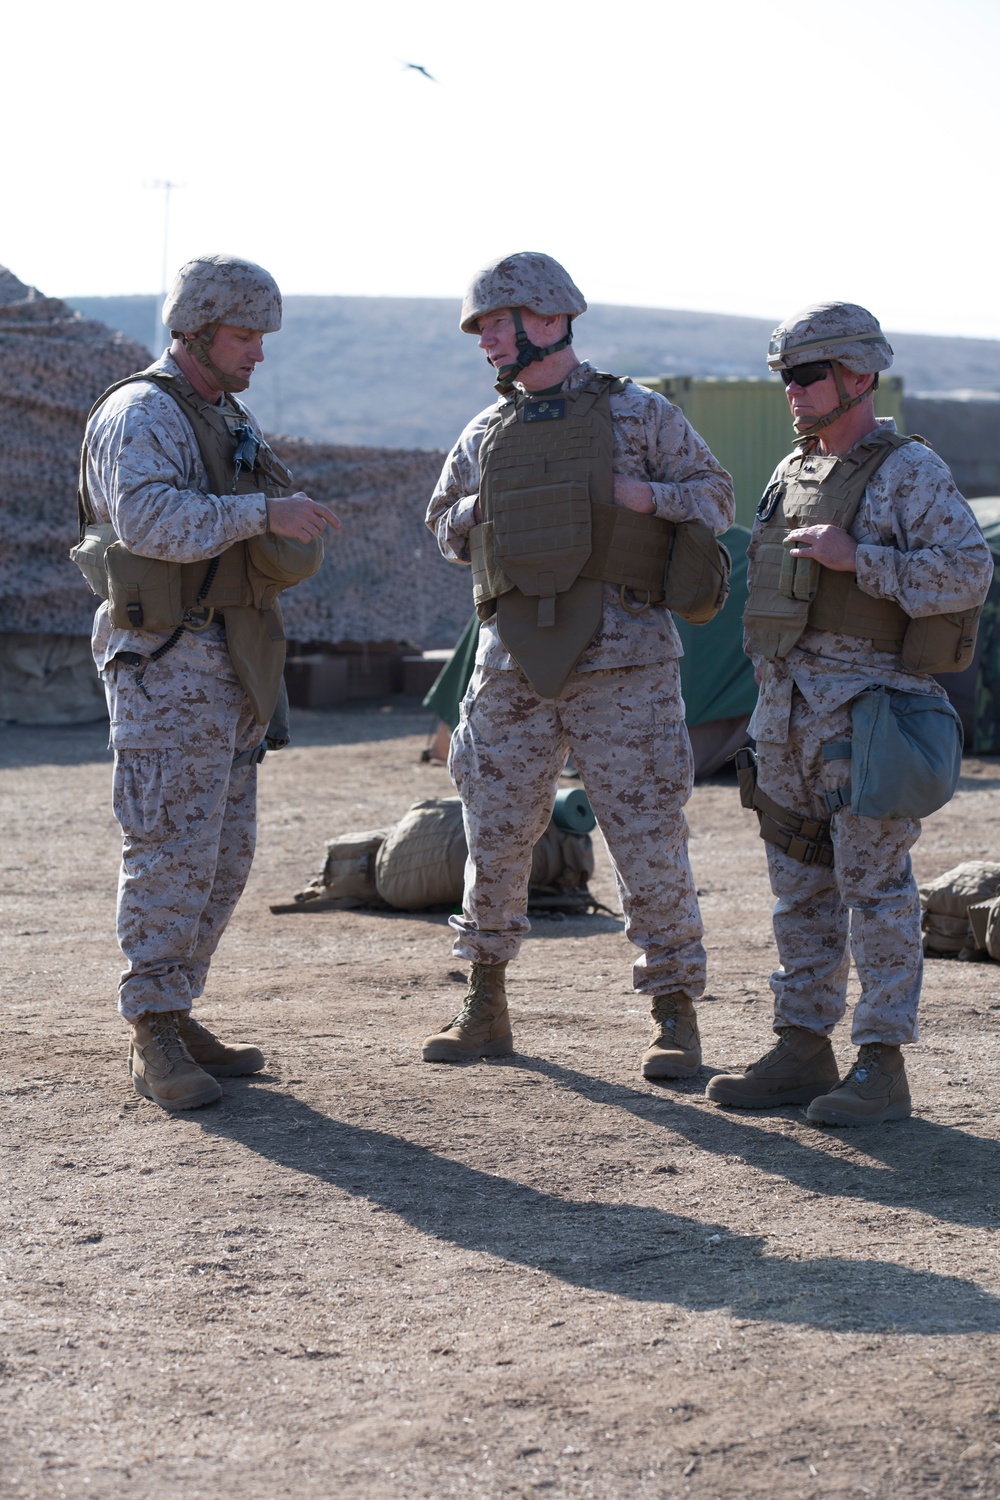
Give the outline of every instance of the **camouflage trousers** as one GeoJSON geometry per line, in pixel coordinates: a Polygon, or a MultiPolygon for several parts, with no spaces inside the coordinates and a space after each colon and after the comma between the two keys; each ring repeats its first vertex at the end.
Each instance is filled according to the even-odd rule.
{"type": "Polygon", "coordinates": [[[471,961],[498,962],[514,958],[530,925],[525,914],[532,848],[550,819],[560,774],[571,751],[607,843],[625,916],[626,936],[643,951],[632,972],[635,992],[652,996],[682,989],[695,999],[704,991],[705,971],[702,924],[687,852],[687,825],[683,810],[693,782],[693,761],[683,713],[677,661],[574,674],[555,700],[541,699],[520,671],[476,667],[451,744],[450,769],[463,801],[468,848],[463,914],[450,919],[457,932],[454,954],[471,961]]]}
{"type": "MultiPolygon", "coordinates": [[[[850,957],[854,959],[862,990],[853,1014],[852,1041],[857,1045],[873,1042],[900,1045],[917,1039],[917,1012],[923,964],[919,900],[909,852],[921,832],[919,820],[859,817],[846,806],[835,812],[831,822],[834,868],[804,865],[770,844],[766,844],[770,883],[774,895],[773,924],[780,965],[769,981],[775,998],[775,1028],[790,1024],[828,1035],[845,1013],[850,957]]],[[[821,794],[849,780],[849,761],[823,759],[823,746],[851,738],[851,704],[817,712],[794,690],[787,743],[757,742],[759,788],[783,807],[817,819],[830,816],[821,794]]]]}
{"type": "Polygon", "coordinates": [[[259,743],[264,735],[233,668],[221,626],[196,634],[186,632],[171,653],[146,667],[142,687],[135,680],[142,669],[114,659],[103,672],[111,719],[111,740],[114,750],[113,807],[123,835],[117,918],[118,941],[127,963],[119,988],[119,1011],[129,1022],[145,1012],[189,1009],[204,988],[210,962],[249,876],[256,840],[256,767],[232,767],[234,755],[259,743]]]}

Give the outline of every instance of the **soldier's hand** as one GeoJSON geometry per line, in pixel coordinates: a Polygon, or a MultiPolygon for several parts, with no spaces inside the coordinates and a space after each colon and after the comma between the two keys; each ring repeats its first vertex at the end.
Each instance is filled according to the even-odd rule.
{"type": "Polygon", "coordinates": [[[303,492],[297,492],[291,496],[267,498],[268,531],[276,535],[305,542],[310,541],[321,535],[328,526],[336,530],[341,529],[341,523],[335,513],[326,506],[314,501],[303,492]]]}
{"type": "Polygon", "coordinates": [[[613,477],[615,504],[639,513],[652,514],[656,508],[651,486],[646,482],[615,473],[613,477]]]}
{"type": "Polygon", "coordinates": [[[786,539],[786,545],[791,556],[808,558],[834,571],[854,572],[856,568],[856,556],[858,544],[847,531],[837,526],[828,524],[817,524],[791,530],[786,539]]]}

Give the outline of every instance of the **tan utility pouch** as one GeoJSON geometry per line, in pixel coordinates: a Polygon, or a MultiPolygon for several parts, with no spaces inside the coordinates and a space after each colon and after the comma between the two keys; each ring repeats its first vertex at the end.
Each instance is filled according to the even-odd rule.
{"type": "Polygon", "coordinates": [[[323,561],[324,549],[321,537],[306,543],[265,533],[247,539],[246,545],[248,578],[252,592],[254,606],[259,609],[268,609],[280,592],[316,574],[323,561]]]}
{"type": "Polygon", "coordinates": [[[118,539],[111,523],[95,523],[87,526],[80,542],[72,548],[69,555],[79,568],[92,592],[101,599],[107,599],[109,591],[106,551],[118,539]]]}
{"type": "MultiPolygon", "coordinates": [[[[788,564],[797,560],[789,558],[780,540],[773,539],[776,528],[770,528],[760,541],[753,565],[754,585],[744,611],[744,624],[750,636],[752,652],[768,659],[783,658],[801,637],[809,616],[810,600],[793,596],[793,581],[788,572],[788,564]]],[[[803,575],[800,587],[805,588],[808,579],[803,575]]]]}
{"type": "Polygon", "coordinates": [[[903,667],[908,671],[937,674],[962,671],[971,664],[974,658],[979,619],[982,606],[961,614],[947,614],[910,619],[904,635],[901,654],[903,667]]]}
{"type": "Polygon", "coordinates": [[[793,544],[788,535],[782,542],[782,556],[779,577],[779,591],[784,598],[811,603],[815,597],[820,583],[820,565],[815,560],[805,557],[792,557],[790,549],[793,544]]]}
{"type": "Polygon", "coordinates": [[[108,578],[109,620],[115,628],[170,633],[182,623],[184,612],[182,597],[182,570],[180,564],[159,559],[143,557],[130,552],[119,540],[107,547],[105,555],[108,578]]]}
{"type": "Polygon", "coordinates": [[[692,624],[708,623],[723,607],[730,592],[731,556],[706,523],[699,521],[689,521],[675,525],[673,541],[664,579],[664,601],[667,607],[692,624]]]}

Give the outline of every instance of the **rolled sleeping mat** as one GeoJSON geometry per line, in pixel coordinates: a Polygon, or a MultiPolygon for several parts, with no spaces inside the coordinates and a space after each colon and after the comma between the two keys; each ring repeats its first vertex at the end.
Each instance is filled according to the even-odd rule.
{"type": "Polygon", "coordinates": [[[581,835],[590,833],[596,826],[596,818],[586,793],[581,787],[561,789],[557,794],[553,812],[553,820],[558,828],[566,832],[581,835]]]}

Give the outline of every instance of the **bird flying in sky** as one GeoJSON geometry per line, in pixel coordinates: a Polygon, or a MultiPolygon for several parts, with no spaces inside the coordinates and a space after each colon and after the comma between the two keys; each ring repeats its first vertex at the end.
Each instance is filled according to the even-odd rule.
{"type": "Polygon", "coordinates": [[[429,72],[426,67],[410,62],[403,62],[404,69],[410,69],[419,73],[432,82],[439,82],[429,72]]]}

